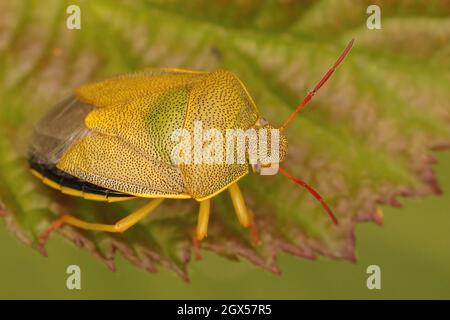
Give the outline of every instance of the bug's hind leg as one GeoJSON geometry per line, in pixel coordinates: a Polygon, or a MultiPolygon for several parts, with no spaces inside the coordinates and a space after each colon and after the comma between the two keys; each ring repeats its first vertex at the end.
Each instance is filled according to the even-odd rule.
{"type": "Polygon", "coordinates": [[[70,215],[63,215],[46,229],[39,237],[40,243],[45,243],[51,233],[62,227],[62,226],[66,224],[74,226],[82,229],[109,232],[120,233],[125,231],[137,223],[148,215],[157,207],[161,204],[164,199],[162,198],[156,198],[158,199],[153,199],[148,203],[130,214],[113,225],[93,223],[87,222],[79,219],[70,215]]]}
{"type": "Polygon", "coordinates": [[[251,231],[252,242],[256,245],[260,242],[256,225],[253,218],[253,214],[251,210],[247,208],[241,191],[237,183],[232,184],[228,187],[232,201],[239,223],[245,227],[250,227],[251,231]]]}

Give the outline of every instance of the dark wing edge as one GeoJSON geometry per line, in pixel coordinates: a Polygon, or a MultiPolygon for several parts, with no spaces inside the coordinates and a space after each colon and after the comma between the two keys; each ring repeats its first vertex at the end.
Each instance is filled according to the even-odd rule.
{"type": "Polygon", "coordinates": [[[135,197],[128,194],[101,187],[80,179],[57,168],[56,165],[67,149],[74,144],[90,134],[92,131],[85,126],[84,121],[87,114],[92,111],[94,107],[81,101],[76,96],[70,96],[60,102],[43,117],[34,127],[28,152],[28,162],[31,170],[39,173],[42,177],[52,181],[62,189],[61,187],[68,188],[81,191],[82,194],[89,194],[105,196],[105,198],[122,197],[135,197]]]}
{"type": "Polygon", "coordinates": [[[30,143],[28,153],[28,157],[38,163],[49,165],[56,165],[59,160],[64,153],[71,145],[89,135],[91,130],[86,127],[84,123],[84,119],[89,112],[93,110],[94,106],[81,102],[76,96],[70,96],[60,102],[54,107],[35,125],[30,143]]]}

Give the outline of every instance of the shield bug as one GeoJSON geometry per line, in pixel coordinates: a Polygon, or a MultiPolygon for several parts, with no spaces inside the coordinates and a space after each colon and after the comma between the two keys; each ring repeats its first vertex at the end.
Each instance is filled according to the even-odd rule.
{"type": "MultiPolygon", "coordinates": [[[[44,183],[66,194],[92,200],[114,202],[132,199],[137,197],[150,199],[149,203],[112,225],[85,222],[71,215],[63,215],[42,233],[40,241],[44,241],[50,233],[65,224],[84,229],[112,232],[123,232],[147,216],[165,199],[193,199],[199,202],[198,222],[194,238],[199,241],[206,236],[210,212],[210,200],[223,190],[228,190],[240,225],[253,227],[251,211],[247,208],[237,182],[249,172],[249,163],[254,171],[263,174],[275,168],[278,172],[278,163],[284,160],[287,150],[287,143],[283,132],[301,109],[306,105],[329,78],[354,44],[352,39],[334,64],[279,129],[279,162],[268,165],[260,161],[240,163],[180,163],[175,166],[170,155],[176,144],[171,138],[174,131],[181,128],[192,131],[195,121],[202,121],[204,127],[213,128],[221,134],[230,129],[245,130],[251,128],[274,130],[260,115],[258,109],[242,82],[233,73],[223,70],[204,72],[176,69],[150,69],[78,87],[72,96],[57,104],[35,127],[29,150],[29,162],[32,173],[44,183]]],[[[303,181],[293,177],[280,167],[279,172],[294,182],[307,189],[321,204],[337,225],[337,220],[318,192],[303,181]]]]}

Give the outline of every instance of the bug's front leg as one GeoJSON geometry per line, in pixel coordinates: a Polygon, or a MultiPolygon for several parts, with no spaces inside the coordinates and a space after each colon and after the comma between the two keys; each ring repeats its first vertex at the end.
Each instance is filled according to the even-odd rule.
{"type": "Polygon", "coordinates": [[[239,223],[245,227],[250,227],[251,232],[252,243],[256,245],[260,243],[260,242],[256,225],[253,218],[253,214],[251,210],[247,208],[241,191],[237,183],[233,183],[235,184],[230,185],[228,189],[230,193],[231,198],[239,223]]]}

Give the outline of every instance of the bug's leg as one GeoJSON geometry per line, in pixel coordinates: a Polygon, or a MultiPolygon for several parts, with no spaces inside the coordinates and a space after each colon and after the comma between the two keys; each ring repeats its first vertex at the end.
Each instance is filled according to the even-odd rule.
{"type": "Polygon", "coordinates": [[[130,214],[113,225],[93,223],[87,222],[79,219],[70,215],[63,215],[46,229],[39,237],[40,243],[45,243],[51,233],[63,226],[65,224],[71,225],[82,229],[100,231],[120,233],[125,231],[137,223],[144,218],[149,214],[158,206],[159,206],[164,199],[162,198],[156,198],[158,199],[153,199],[148,203],[130,214]]]}
{"type": "Polygon", "coordinates": [[[200,242],[203,238],[207,236],[207,232],[210,212],[210,199],[205,199],[207,200],[200,201],[200,205],[199,209],[197,225],[196,229],[194,231],[192,238],[192,243],[194,250],[197,261],[202,259],[200,248],[200,242]]]}
{"type": "Polygon", "coordinates": [[[200,205],[199,209],[197,226],[196,233],[197,240],[201,240],[205,237],[207,236],[208,225],[210,212],[210,199],[205,199],[207,200],[200,201],[200,205]]]}
{"type": "Polygon", "coordinates": [[[197,229],[195,228],[193,229],[192,238],[192,244],[195,255],[196,260],[200,260],[202,259],[201,248],[200,242],[197,237],[197,229]]]}
{"type": "Polygon", "coordinates": [[[228,189],[230,193],[233,205],[239,222],[245,227],[249,227],[251,231],[251,237],[253,245],[258,245],[260,242],[256,223],[254,221],[254,215],[252,211],[246,207],[244,199],[239,187],[237,183],[233,183],[235,184],[230,185],[228,189]]]}
{"type": "Polygon", "coordinates": [[[255,246],[260,244],[260,241],[258,229],[254,219],[254,215],[251,209],[247,209],[250,213],[250,222],[249,227],[251,231],[251,236],[252,244],[255,245],[255,246]]]}
{"type": "Polygon", "coordinates": [[[384,222],[384,213],[382,208],[381,207],[377,207],[376,210],[376,219],[378,223],[382,225],[384,222]]]}
{"type": "Polygon", "coordinates": [[[249,226],[251,220],[251,216],[245,204],[245,202],[243,196],[237,183],[233,183],[235,184],[230,185],[228,189],[230,193],[231,199],[237,216],[239,223],[245,227],[249,226]]]}

